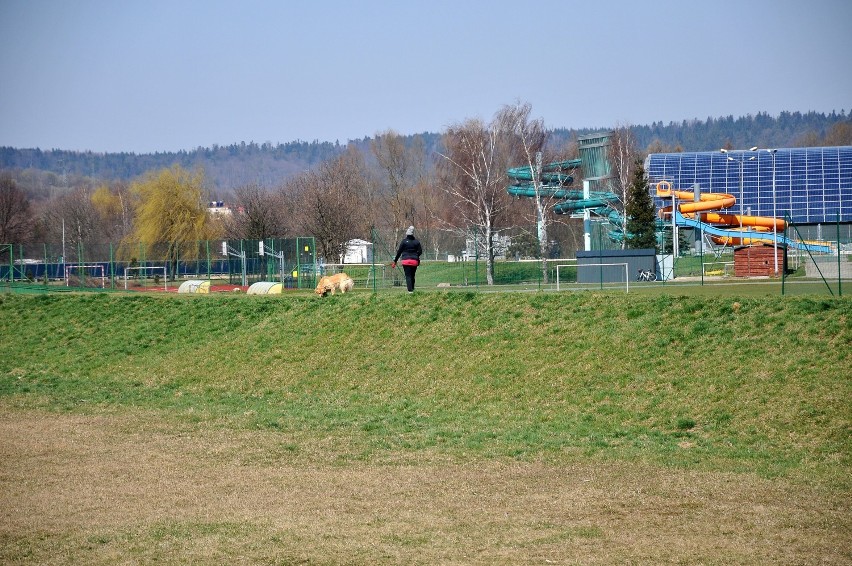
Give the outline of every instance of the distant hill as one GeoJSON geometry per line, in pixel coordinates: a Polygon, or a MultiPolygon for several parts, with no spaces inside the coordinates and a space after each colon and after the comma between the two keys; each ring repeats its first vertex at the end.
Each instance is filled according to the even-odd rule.
{"type": "MultiPolygon", "coordinates": [[[[200,147],[195,150],[146,154],[77,152],[58,149],[47,150],[0,147],[0,170],[10,171],[19,179],[24,171],[60,178],[87,178],[91,180],[131,180],[151,171],[178,164],[188,169],[203,168],[215,192],[224,192],[240,186],[255,183],[264,187],[275,187],[293,176],[343,152],[348,145],[353,145],[369,158],[371,138],[366,137],[346,144],[315,141],[311,142],[297,141],[281,144],[242,142],[226,146],[200,147]]],[[[775,118],[763,112],[754,116],[713,118],[646,125],[631,125],[640,149],[655,151],[706,151],[723,147],[744,148],[756,145],[763,147],[790,147],[819,144],[827,139],[837,124],[852,124],[852,113],[841,112],[828,114],[816,113],[783,112],[775,118]]],[[[608,128],[588,129],[555,128],[551,132],[551,146],[563,146],[579,136],[608,128]]],[[[440,148],[440,133],[423,133],[423,138],[431,155],[440,148]]],[[[827,145],[852,145],[852,140],[844,138],[827,145]]]]}
{"type": "Polygon", "coordinates": [[[176,164],[188,169],[202,167],[217,188],[227,189],[253,183],[265,186],[275,184],[342,152],[346,147],[328,142],[305,142],[297,141],[278,145],[240,142],[227,146],[200,147],[191,151],[168,152],[148,154],[79,152],[62,150],[18,149],[7,147],[0,148],[0,169],[34,169],[64,176],[87,177],[104,180],[111,179],[131,180],[149,171],[170,167],[176,164]]]}

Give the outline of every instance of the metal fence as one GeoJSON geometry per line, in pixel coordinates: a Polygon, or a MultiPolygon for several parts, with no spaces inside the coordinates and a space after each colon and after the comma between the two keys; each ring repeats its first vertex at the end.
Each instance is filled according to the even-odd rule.
{"type": "MultiPolygon", "coordinates": [[[[344,271],[354,279],[357,288],[370,290],[406,288],[402,270],[390,268],[402,232],[372,230],[370,241],[360,242],[366,248],[358,254],[360,261],[331,263],[317,256],[314,237],[256,240],[202,241],[178,248],[164,243],[146,246],[140,243],[87,243],[70,246],[59,243],[20,244],[0,244],[0,283],[30,286],[33,290],[106,289],[176,289],[181,280],[206,280],[210,285],[243,289],[257,282],[275,282],[290,290],[312,290],[320,276],[344,271]]],[[[491,288],[487,283],[485,252],[481,235],[473,230],[465,233],[419,233],[418,237],[425,243],[421,267],[417,273],[417,288],[491,288]]],[[[780,293],[804,291],[841,295],[843,282],[852,278],[852,244],[846,238],[846,226],[839,225],[830,231],[824,228],[821,236],[831,245],[832,253],[822,255],[788,249],[787,265],[782,278],[771,278],[779,283],[780,293]]],[[[557,290],[557,281],[565,288],[578,288],[576,259],[572,257],[542,260],[523,260],[505,253],[493,262],[493,281],[496,288],[527,290],[557,290]]],[[[728,247],[716,256],[711,249],[681,246],[681,255],[673,262],[674,282],[686,282],[691,279],[697,284],[733,277],[733,249],[728,247]]],[[[596,232],[591,240],[600,244],[598,249],[607,249],[604,232],[596,232]]]]}
{"type": "Polygon", "coordinates": [[[311,236],[286,239],[198,241],[191,245],[176,246],[165,243],[149,245],[138,243],[89,243],[67,246],[60,243],[22,244],[0,244],[0,281],[39,283],[45,285],[87,288],[159,287],[164,282],[191,279],[204,279],[212,282],[243,287],[259,281],[275,281],[287,288],[312,288],[316,285],[317,269],[315,241],[311,236]]]}

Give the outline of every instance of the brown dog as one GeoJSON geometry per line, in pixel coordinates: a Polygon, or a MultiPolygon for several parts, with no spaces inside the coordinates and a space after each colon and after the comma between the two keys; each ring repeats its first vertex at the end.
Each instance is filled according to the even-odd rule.
{"type": "Polygon", "coordinates": [[[320,280],[314,292],[319,296],[325,296],[329,293],[334,296],[336,290],[340,290],[341,293],[345,293],[352,290],[354,287],[354,280],[345,273],[341,273],[330,276],[323,276],[320,280]]]}

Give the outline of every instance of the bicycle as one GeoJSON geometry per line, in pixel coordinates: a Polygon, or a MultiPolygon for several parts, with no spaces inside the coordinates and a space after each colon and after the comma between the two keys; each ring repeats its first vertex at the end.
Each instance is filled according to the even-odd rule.
{"type": "Polygon", "coordinates": [[[637,281],[656,281],[657,277],[654,271],[638,269],[637,281]]]}

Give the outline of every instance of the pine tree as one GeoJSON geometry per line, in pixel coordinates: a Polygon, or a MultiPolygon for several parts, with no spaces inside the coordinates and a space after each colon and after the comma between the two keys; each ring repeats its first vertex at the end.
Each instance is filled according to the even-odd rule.
{"type": "Polygon", "coordinates": [[[656,247],[656,217],[654,204],[650,194],[643,164],[640,159],[636,161],[633,181],[629,188],[625,213],[628,218],[626,239],[628,249],[644,249],[656,247]]]}

